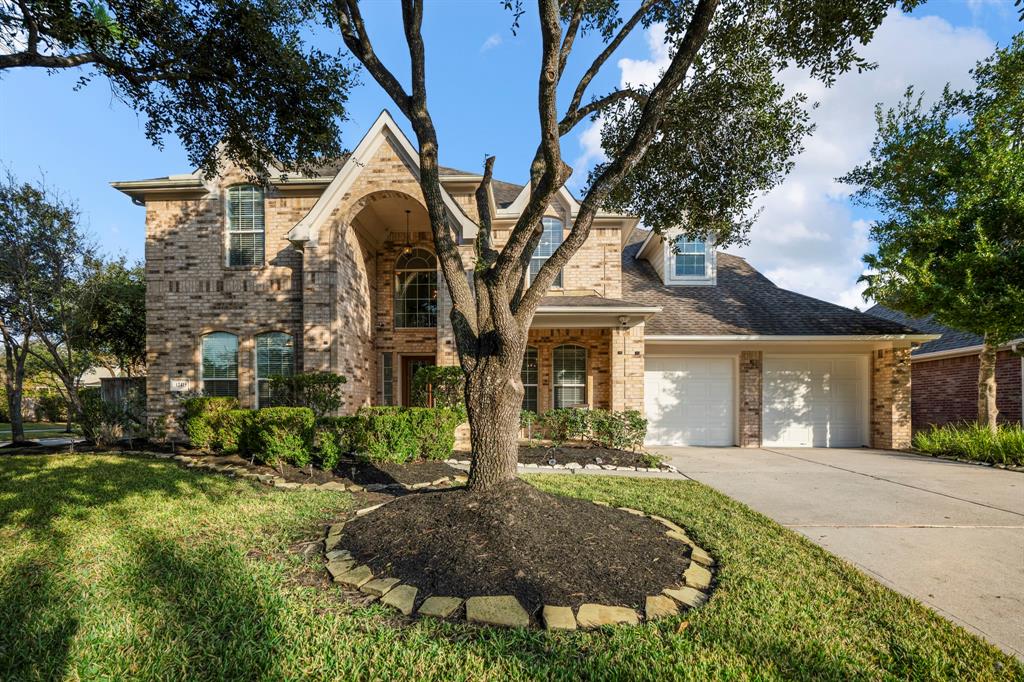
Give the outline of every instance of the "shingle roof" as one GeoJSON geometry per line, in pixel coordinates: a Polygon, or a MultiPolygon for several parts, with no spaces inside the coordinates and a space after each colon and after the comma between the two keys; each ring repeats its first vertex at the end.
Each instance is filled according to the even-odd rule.
{"type": "Polygon", "coordinates": [[[717,252],[717,283],[713,286],[665,286],[647,259],[635,259],[642,242],[635,241],[622,252],[623,296],[632,301],[662,307],[662,311],[646,322],[647,335],[769,335],[793,336],[806,335],[825,336],[897,334],[913,334],[919,331],[908,325],[883,319],[779,288],[741,258],[724,252],[717,252]]]}
{"type": "Polygon", "coordinates": [[[607,298],[595,295],[582,295],[578,296],[568,295],[563,296],[546,296],[541,300],[540,308],[563,307],[597,307],[608,308],[631,307],[639,307],[646,306],[647,304],[611,298],[607,298]]]}
{"type": "Polygon", "coordinates": [[[912,351],[912,355],[919,355],[932,352],[947,351],[982,345],[983,341],[982,337],[946,326],[935,321],[931,315],[919,318],[912,318],[900,312],[885,307],[879,304],[875,304],[865,312],[887,320],[915,327],[929,333],[943,334],[941,338],[927,342],[916,348],[912,351]]]}

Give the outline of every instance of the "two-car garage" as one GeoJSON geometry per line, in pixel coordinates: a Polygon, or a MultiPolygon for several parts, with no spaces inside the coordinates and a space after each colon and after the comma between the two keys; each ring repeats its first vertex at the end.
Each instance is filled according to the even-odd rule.
{"type": "MultiPolygon", "coordinates": [[[[867,354],[823,355],[765,354],[762,372],[761,428],[762,444],[767,447],[857,447],[868,443],[869,360],[867,354]]],[[[738,356],[647,355],[645,362],[645,411],[649,422],[647,443],[653,445],[729,446],[736,444],[738,394],[737,389],[738,356]]]]}

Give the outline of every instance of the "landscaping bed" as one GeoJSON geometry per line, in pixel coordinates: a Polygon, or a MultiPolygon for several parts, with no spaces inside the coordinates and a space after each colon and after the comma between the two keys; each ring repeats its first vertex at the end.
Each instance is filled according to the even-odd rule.
{"type": "Polygon", "coordinates": [[[650,519],[586,501],[547,494],[519,480],[488,491],[470,492],[463,489],[406,496],[344,524],[340,548],[350,551],[357,563],[369,565],[374,575],[387,575],[417,588],[419,601],[430,595],[467,597],[512,594],[535,621],[544,605],[576,607],[588,602],[643,610],[646,597],[678,585],[690,562],[690,548],[666,535],[666,527],[650,519]]]}
{"type": "MultiPolygon", "coordinates": [[[[555,444],[539,443],[535,441],[522,441],[519,446],[518,459],[519,464],[531,468],[577,468],[569,465],[577,465],[581,468],[609,470],[613,469],[644,470],[653,469],[671,471],[658,457],[649,453],[612,448],[590,443],[555,444]]],[[[464,464],[469,462],[471,453],[463,450],[453,453],[453,461],[464,464]]]]}

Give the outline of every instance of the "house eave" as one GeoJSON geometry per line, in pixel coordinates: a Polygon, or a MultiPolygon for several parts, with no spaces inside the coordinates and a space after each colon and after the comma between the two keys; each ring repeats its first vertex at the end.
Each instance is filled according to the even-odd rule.
{"type": "MultiPolygon", "coordinates": [[[[912,354],[911,361],[915,362],[962,356],[977,355],[982,351],[983,347],[981,344],[918,354],[912,354]]],[[[1020,338],[998,347],[997,350],[1001,351],[1006,350],[1014,350],[1024,343],[1024,338],[1020,338]]]]}
{"type": "Polygon", "coordinates": [[[937,339],[941,335],[933,334],[866,334],[862,335],[645,335],[645,343],[679,343],[688,342],[701,343],[780,342],[848,343],[852,341],[876,342],[881,341],[894,341],[924,342],[937,339]]]}

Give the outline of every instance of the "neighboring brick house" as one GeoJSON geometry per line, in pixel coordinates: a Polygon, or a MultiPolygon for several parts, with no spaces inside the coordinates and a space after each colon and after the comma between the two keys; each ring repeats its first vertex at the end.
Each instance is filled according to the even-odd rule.
{"type": "MultiPolygon", "coordinates": [[[[900,324],[905,324],[941,336],[914,349],[911,356],[913,389],[912,426],[914,431],[932,426],[977,420],[978,411],[978,386],[979,356],[983,341],[981,337],[939,324],[929,317],[915,319],[877,304],[866,312],[900,324]]],[[[1014,350],[1024,351],[1024,337],[1001,348],[997,354],[996,375],[998,420],[1003,423],[1021,423],[1024,398],[1024,355],[1014,350]]]]}
{"type": "MultiPolygon", "coordinates": [[[[197,173],[113,184],[146,208],[148,407],[154,416],[175,411],[177,394],[194,391],[237,396],[244,408],[269,404],[266,377],[283,372],[329,370],[346,375],[346,411],[370,404],[407,404],[411,376],[421,364],[456,364],[447,290],[438,271],[418,179],[418,153],[385,111],[347,158],[312,177],[276,177],[265,190],[248,185],[236,169],[208,182],[197,173]]],[[[636,229],[636,217],[600,212],[584,245],[565,267],[535,316],[523,369],[524,407],[541,411],[557,406],[644,410],[650,420],[650,443],[702,445],[801,445],[903,447],[909,444],[910,376],[908,359],[912,343],[933,338],[914,329],[779,289],[739,258],[715,251],[706,243],[679,240],[679,254],[663,239],[636,229]]],[[[443,168],[442,181],[449,218],[468,267],[472,262],[478,174],[443,168]]],[[[490,198],[496,241],[501,246],[528,198],[528,188],[495,180],[490,198]]],[[[580,205],[563,189],[544,219],[545,234],[532,262],[537,268],[566,235],[580,205]]]]}

